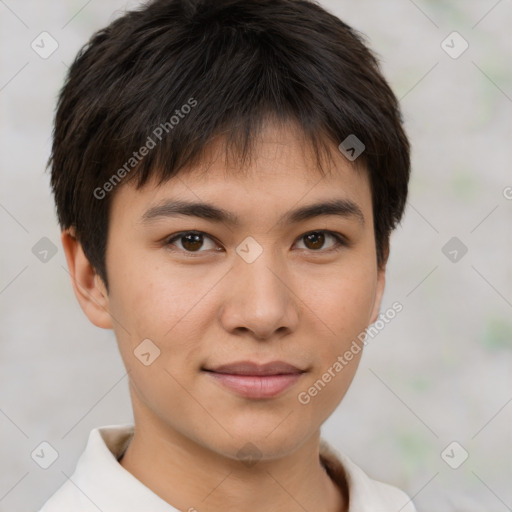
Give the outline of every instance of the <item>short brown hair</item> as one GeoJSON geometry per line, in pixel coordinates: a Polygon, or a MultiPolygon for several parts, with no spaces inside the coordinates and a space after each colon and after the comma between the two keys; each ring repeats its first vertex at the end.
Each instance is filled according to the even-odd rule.
{"type": "Polygon", "coordinates": [[[55,120],[52,152],[49,163],[59,223],[62,229],[73,227],[87,257],[108,288],[105,260],[108,229],[109,205],[117,183],[128,176],[140,187],[153,175],[162,182],[176,175],[180,170],[199,161],[207,144],[220,134],[226,134],[228,143],[242,161],[249,155],[254,139],[263,122],[270,117],[298,123],[314,149],[321,169],[320,154],[328,154],[328,147],[354,135],[366,146],[359,159],[368,171],[371,186],[378,266],[385,263],[391,233],[402,217],[407,197],[410,168],[409,143],[403,128],[397,99],[382,75],[377,60],[359,33],[311,0],[153,0],[137,10],[128,12],[94,35],[78,54],[70,69],[59,97],[55,120]]]}

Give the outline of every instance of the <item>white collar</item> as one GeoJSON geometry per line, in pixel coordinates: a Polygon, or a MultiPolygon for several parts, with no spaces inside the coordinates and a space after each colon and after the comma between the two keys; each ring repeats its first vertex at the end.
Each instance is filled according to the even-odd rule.
{"type": "MultiPolygon", "coordinates": [[[[40,512],[114,512],[139,512],[143,510],[151,512],[180,512],[153,492],[124,468],[118,461],[130,441],[134,431],[133,424],[101,426],[92,430],[85,450],[80,457],[75,470],[70,478],[45,504],[40,512]]],[[[329,472],[334,481],[346,477],[349,489],[349,512],[415,512],[414,506],[405,493],[391,486],[371,479],[347,457],[336,451],[322,440],[321,445],[321,456],[334,470],[329,472]]]]}

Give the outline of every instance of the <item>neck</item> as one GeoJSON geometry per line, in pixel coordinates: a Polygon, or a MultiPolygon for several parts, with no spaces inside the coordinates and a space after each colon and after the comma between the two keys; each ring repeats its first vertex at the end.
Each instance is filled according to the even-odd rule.
{"type": "Polygon", "coordinates": [[[320,512],[346,512],[348,503],[340,489],[330,478],[319,459],[320,433],[318,432],[304,443],[294,453],[279,459],[258,461],[252,465],[217,454],[162,425],[138,424],[134,435],[120,462],[123,467],[164,500],[179,510],[206,512],[224,512],[228,508],[234,510],[250,510],[254,512],[275,512],[279,511],[298,512],[313,510],[320,512]]]}

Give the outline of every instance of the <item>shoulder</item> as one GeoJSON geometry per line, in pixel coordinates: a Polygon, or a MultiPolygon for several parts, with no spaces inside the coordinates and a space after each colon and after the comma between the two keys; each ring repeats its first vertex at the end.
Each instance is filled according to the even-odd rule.
{"type": "Polygon", "coordinates": [[[88,504],[81,499],[78,489],[68,480],[56,491],[54,495],[50,497],[38,512],[68,512],[72,510],[87,512],[92,511],[97,512],[98,509],[91,503],[88,504]]]}
{"type": "Polygon", "coordinates": [[[122,453],[133,432],[133,424],[111,425],[95,428],[90,432],[86,447],[79,458],[73,473],[43,505],[39,512],[98,512],[102,503],[115,501],[116,495],[116,483],[122,490],[127,478],[130,482],[133,477],[124,471],[116,460],[122,453]]]}
{"type": "Polygon", "coordinates": [[[321,440],[320,451],[322,461],[330,475],[348,496],[349,512],[363,511],[368,512],[395,512],[399,510],[403,512],[416,512],[415,506],[407,494],[394,486],[370,478],[364,471],[345,455],[332,448],[326,441],[321,440]]]}

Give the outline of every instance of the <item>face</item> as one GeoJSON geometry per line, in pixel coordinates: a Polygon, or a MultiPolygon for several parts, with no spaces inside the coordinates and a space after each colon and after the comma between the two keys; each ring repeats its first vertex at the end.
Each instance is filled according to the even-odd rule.
{"type": "Polygon", "coordinates": [[[214,452],[233,458],[248,441],[255,445],[265,459],[289,454],[314,434],[342,400],[354,376],[362,352],[352,349],[353,357],[340,366],[340,360],[365,328],[377,318],[384,286],[384,271],[377,271],[370,187],[365,169],[355,169],[340,153],[324,178],[293,129],[279,130],[268,127],[260,139],[252,161],[244,173],[226,165],[222,152],[213,147],[208,168],[195,168],[160,185],[150,183],[138,190],[128,184],[121,186],[112,200],[106,262],[109,285],[106,307],[129,375],[136,423],[155,424],[214,452]],[[330,208],[311,208],[329,202],[330,208]]]}

